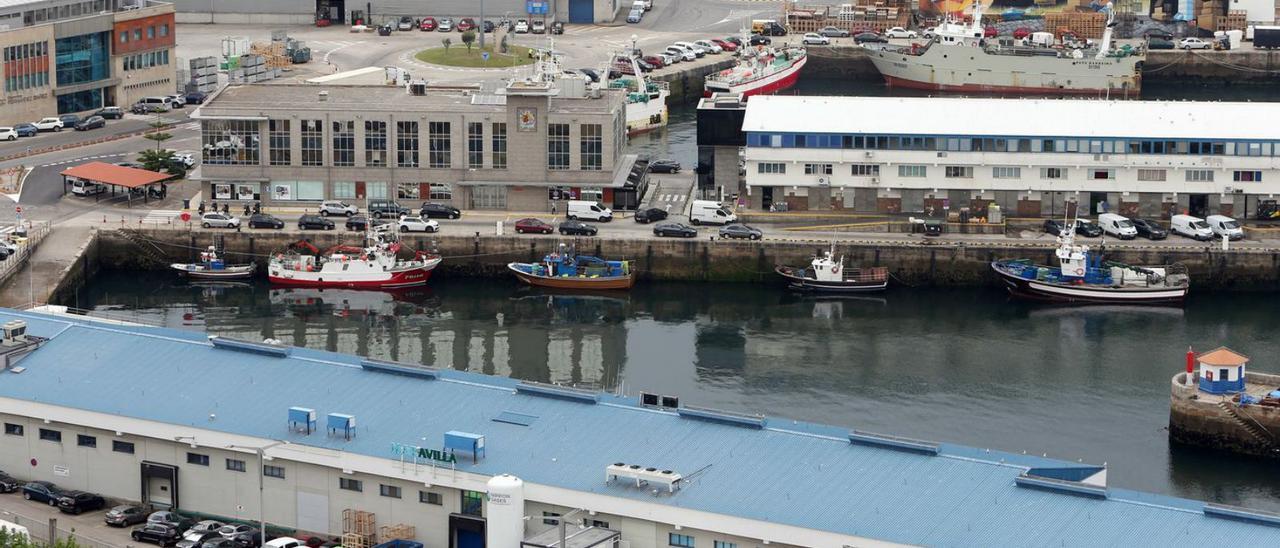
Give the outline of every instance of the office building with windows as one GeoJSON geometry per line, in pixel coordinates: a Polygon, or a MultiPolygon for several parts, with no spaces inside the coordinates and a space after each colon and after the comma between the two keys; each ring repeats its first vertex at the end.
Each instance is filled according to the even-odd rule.
{"type": "Polygon", "coordinates": [[[396,199],[409,208],[429,200],[468,209],[548,211],[555,200],[590,199],[621,209],[635,207],[644,185],[643,169],[636,169],[636,155],[624,155],[625,135],[624,97],[619,91],[587,91],[582,83],[569,79],[553,83],[518,81],[492,94],[473,89],[437,89],[419,83],[397,86],[261,84],[228,87],[211,97],[193,115],[202,125],[202,167],[192,176],[201,181],[205,199],[221,201],[259,201],[266,204],[313,204],[326,199],[338,199],[360,204],[368,200],[396,199]]]}
{"type": "Polygon", "coordinates": [[[1081,206],[1083,215],[1109,211],[1127,215],[1164,218],[1181,211],[1249,217],[1274,210],[1280,187],[1280,139],[1270,121],[1280,118],[1280,104],[1259,103],[1017,99],[839,97],[801,97],[775,96],[750,100],[742,129],[746,134],[746,177],[750,207],[811,210],[834,209],[889,213],[940,212],[966,207],[982,212],[993,201],[1009,214],[1026,217],[1061,215],[1081,206]]]}
{"type": "Polygon", "coordinates": [[[3,48],[3,97],[0,101],[0,124],[12,125],[58,114],[82,113],[113,105],[128,107],[142,97],[174,93],[176,60],[173,56],[175,41],[174,10],[172,4],[147,0],[33,0],[2,3],[0,9],[0,44],[3,48]]]}

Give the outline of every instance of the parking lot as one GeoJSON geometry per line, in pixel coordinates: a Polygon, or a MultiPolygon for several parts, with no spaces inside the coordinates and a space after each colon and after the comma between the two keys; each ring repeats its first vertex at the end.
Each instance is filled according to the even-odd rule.
{"type": "Polygon", "coordinates": [[[137,545],[129,536],[130,528],[117,528],[106,525],[103,520],[104,511],[87,512],[79,515],[66,514],[47,504],[24,500],[20,492],[0,495],[0,518],[27,527],[33,537],[38,540],[47,541],[50,519],[55,519],[58,538],[74,535],[79,545],[93,547],[120,547],[137,545]]]}

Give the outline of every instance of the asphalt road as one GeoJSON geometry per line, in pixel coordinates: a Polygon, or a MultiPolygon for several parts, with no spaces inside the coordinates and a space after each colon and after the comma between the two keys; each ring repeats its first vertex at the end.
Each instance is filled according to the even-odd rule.
{"type": "Polygon", "coordinates": [[[107,120],[107,127],[85,131],[76,131],[70,128],[55,132],[43,132],[31,137],[20,138],[15,141],[0,142],[0,157],[22,153],[28,150],[39,150],[54,147],[71,148],[80,143],[131,133],[148,129],[153,121],[160,120],[179,123],[185,119],[191,107],[158,115],[140,115],[128,114],[120,120],[107,120]]]}

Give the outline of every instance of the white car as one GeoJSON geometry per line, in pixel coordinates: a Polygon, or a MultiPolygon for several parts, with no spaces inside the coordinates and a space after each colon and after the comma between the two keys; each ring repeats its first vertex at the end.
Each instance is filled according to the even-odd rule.
{"type": "Polygon", "coordinates": [[[18,139],[18,135],[16,131],[13,127],[0,127],[0,139],[7,141],[13,141],[18,139]]]}
{"type": "Polygon", "coordinates": [[[663,52],[674,56],[677,60],[692,61],[696,60],[696,55],[693,51],[675,46],[670,46],[663,52]]]}
{"type": "Polygon", "coordinates": [[[927,27],[922,32],[922,36],[925,38],[930,39],[934,38],[936,31],[936,27],[927,27]]]}
{"type": "Polygon", "coordinates": [[[723,51],[722,47],[708,40],[698,40],[694,42],[694,44],[708,49],[711,53],[715,54],[719,54],[723,51]]]}
{"type": "Polygon", "coordinates": [[[0,239],[0,259],[5,259],[18,253],[19,249],[17,245],[7,239],[0,239]]]}
{"type": "Polygon", "coordinates": [[[433,233],[439,231],[439,224],[436,220],[426,219],[416,216],[407,216],[399,218],[398,229],[401,232],[428,232],[433,233]]]}
{"type": "Polygon", "coordinates": [[[165,97],[168,101],[172,109],[173,108],[183,108],[186,104],[185,95],[181,94],[173,94],[165,97]]]}
{"type": "Polygon", "coordinates": [[[529,32],[529,25],[527,21],[521,19],[516,22],[514,26],[514,32],[522,34],[529,32]]]}
{"type": "Polygon", "coordinates": [[[45,117],[38,121],[31,123],[36,127],[38,131],[60,131],[63,129],[64,125],[63,121],[57,117],[45,117]]]}
{"type": "Polygon", "coordinates": [[[174,151],[172,156],[173,160],[180,162],[188,169],[194,167],[197,161],[196,154],[194,151],[174,151]]]}
{"type": "Polygon", "coordinates": [[[672,45],[694,51],[696,57],[702,57],[711,52],[706,48],[690,42],[677,42],[672,45]]]}
{"type": "Polygon", "coordinates": [[[831,40],[827,37],[816,33],[806,33],[801,40],[804,45],[829,45],[831,40]]]}
{"type": "Polygon", "coordinates": [[[901,27],[894,27],[885,31],[884,34],[887,38],[905,38],[909,39],[918,37],[918,34],[914,31],[907,30],[901,27]]]}
{"type": "Polygon", "coordinates": [[[662,59],[665,67],[673,64],[680,61],[680,59],[674,55],[670,53],[663,52],[655,54],[662,59]]]}
{"type": "Polygon", "coordinates": [[[239,218],[221,213],[214,213],[210,212],[203,215],[201,219],[201,225],[205,228],[237,228],[240,224],[239,218]]]}
{"type": "Polygon", "coordinates": [[[1212,43],[1199,38],[1191,37],[1182,39],[1179,43],[1179,47],[1184,50],[1199,49],[1212,49],[1212,43]]]}
{"type": "Polygon", "coordinates": [[[319,214],[323,216],[335,215],[352,216],[359,212],[356,206],[340,201],[324,201],[319,207],[319,214]]]}

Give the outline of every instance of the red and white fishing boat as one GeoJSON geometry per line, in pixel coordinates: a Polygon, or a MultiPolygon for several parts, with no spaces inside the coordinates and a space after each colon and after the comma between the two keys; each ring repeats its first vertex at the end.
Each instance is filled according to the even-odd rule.
{"type": "Polygon", "coordinates": [[[803,47],[793,46],[784,46],[777,48],[762,45],[744,48],[736,66],[708,76],[704,84],[704,96],[709,97],[714,93],[731,93],[746,97],[753,95],[769,94],[784,90],[794,85],[801,70],[807,61],[806,51],[803,47]]]}
{"type": "Polygon", "coordinates": [[[323,252],[305,240],[294,244],[288,253],[277,254],[269,261],[268,276],[271,284],[300,287],[325,287],[367,289],[383,289],[419,286],[426,284],[432,271],[443,260],[440,256],[414,250],[412,259],[405,260],[398,257],[402,247],[394,231],[373,231],[369,240],[372,244],[362,247],[341,245],[333,247],[323,252]],[[307,250],[310,254],[297,253],[296,248],[307,250]]]}

